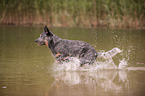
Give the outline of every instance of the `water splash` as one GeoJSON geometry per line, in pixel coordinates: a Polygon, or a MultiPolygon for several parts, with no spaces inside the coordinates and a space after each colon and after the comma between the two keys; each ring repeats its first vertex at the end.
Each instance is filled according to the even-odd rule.
{"type": "Polygon", "coordinates": [[[70,59],[69,57],[69,62],[63,62],[62,64],[58,64],[56,61],[53,65],[53,70],[56,71],[77,71],[80,67],[80,60],[78,58],[72,57],[70,59]]]}
{"type": "Polygon", "coordinates": [[[101,57],[105,59],[108,59],[114,57],[117,53],[121,53],[123,51],[116,47],[106,52],[102,52],[98,55],[101,57]]]}
{"type": "Polygon", "coordinates": [[[59,64],[56,62],[54,63],[52,68],[54,72],[55,71],[86,71],[93,72],[106,69],[121,69],[126,67],[127,65],[127,61],[125,61],[125,59],[120,60],[119,66],[117,67],[112,58],[113,57],[118,53],[122,52],[122,50],[120,50],[120,49],[116,47],[117,48],[113,48],[112,50],[106,52],[102,52],[99,57],[101,57],[104,59],[98,60],[91,65],[87,64],[86,64],[81,67],[80,66],[80,60],[78,58],[74,57],[70,57],[69,62],[68,61],[61,63],[63,64],[59,64]]]}
{"type": "Polygon", "coordinates": [[[124,57],[122,60],[121,59],[118,67],[118,69],[123,69],[127,67],[128,65],[127,61],[126,61],[124,57]]]}

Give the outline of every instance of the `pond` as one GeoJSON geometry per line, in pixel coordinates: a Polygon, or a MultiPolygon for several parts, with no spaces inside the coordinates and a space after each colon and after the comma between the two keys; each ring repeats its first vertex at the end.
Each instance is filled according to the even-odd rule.
{"type": "MultiPolygon", "coordinates": [[[[123,51],[118,54],[111,59],[111,63],[107,60],[103,61],[96,59],[96,65],[83,68],[79,69],[85,69],[80,71],[78,70],[70,69],[73,68],[68,65],[71,63],[67,63],[64,71],[64,65],[60,66],[55,64],[55,59],[52,54],[50,50],[45,46],[39,46],[35,43],[35,39],[37,39],[43,31],[43,27],[31,27],[1,26],[0,29],[0,96],[143,96],[145,87],[145,30],[127,30],[109,29],[75,28],[50,28],[51,31],[56,35],[61,38],[73,40],[79,40],[84,41],[88,43],[94,47],[97,52],[105,52],[110,50],[115,47],[117,47],[123,51]],[[108,65],[113,64],[114,68],[109,68],[106,64],[108,65]],[[58,67],[63,67],[62,69],[60,68],[58,67]]],[[[75,65],[77,62],[70,62],[75,65]]]]}

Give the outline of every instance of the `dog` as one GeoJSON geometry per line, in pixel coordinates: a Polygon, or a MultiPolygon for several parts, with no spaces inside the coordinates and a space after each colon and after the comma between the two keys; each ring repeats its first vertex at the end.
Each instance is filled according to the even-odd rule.
{"type": "Polygon", "coordinates": [[[62,63],[64,61],[69,61],[69,57],[75,57],[79,58],[80,62],[80,66],[83,66],[85,64],[89,64],[89,65],[93,64],[97,57],[105,59],[109,59],[113,57],[118,53],[122,52],[122,50],[120,50],[120,49],[116,47],[112,49],[109,51],[101,53],[96,52],[94,48],[89,44],[85,42],[76,40],[72,40],[62,39],[55,35],[49,30],[47,26],[44,27],[44,32],[40,34],[40,37],[34,41],[39,45],[46,45],[51,51],[54,56],[58,62],[62,63]]]}
{"type": "Polygon", "coordinates": [[[58,62],[62,62],[66,60],[70,57],[75,57],[79,58],[80,62],[80,66],[84,65],[85,64],[93,64],[96,59],[98,55],[98,54],[93,47],[89,44],[85,42],[76,40],[72,40],[62,39],[55,35],[49,30],[47,26],[44,27],[44,31],[41,35],[40,33],[40,37],[34,41],[39,45],[46,45],[51,51],[54,56],[58,62]]]}

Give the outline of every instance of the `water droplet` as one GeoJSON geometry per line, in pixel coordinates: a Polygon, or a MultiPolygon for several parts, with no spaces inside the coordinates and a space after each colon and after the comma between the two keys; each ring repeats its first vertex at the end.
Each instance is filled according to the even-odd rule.
{"type": "Polygon", "coordinates": [[[4,89],[8,87],[4,86],[1,88],[5,88],[4,89]]]}

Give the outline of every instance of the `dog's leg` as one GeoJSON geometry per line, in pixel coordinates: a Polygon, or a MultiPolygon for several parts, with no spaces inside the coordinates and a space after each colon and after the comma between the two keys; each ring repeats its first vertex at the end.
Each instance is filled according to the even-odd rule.
{"type": "Polygon", "coordinates": [[[60,62],[60,63],[64,61],[69,61],[69,56],[70,55],[57,53],[55,56],[58,62],[60,62]]]}
{"type": "Polygon", "coordinates": [[[81,61],[80,66],[82,66],[86,64],[90,64],[89,65],[93,64],[95,60],[88,60],[81,58],[80,61],[81,61]]]}
{"type": "Polygon", "coordinates": [[[91,49],[90,49],[86,51],[84,51],[84,48],[81,52],[80,56],[80,60],[81,62],[80,66],[83,66],[85,64],[93,64],[96,59],[98,55],[98,53],[91,49]]]}

